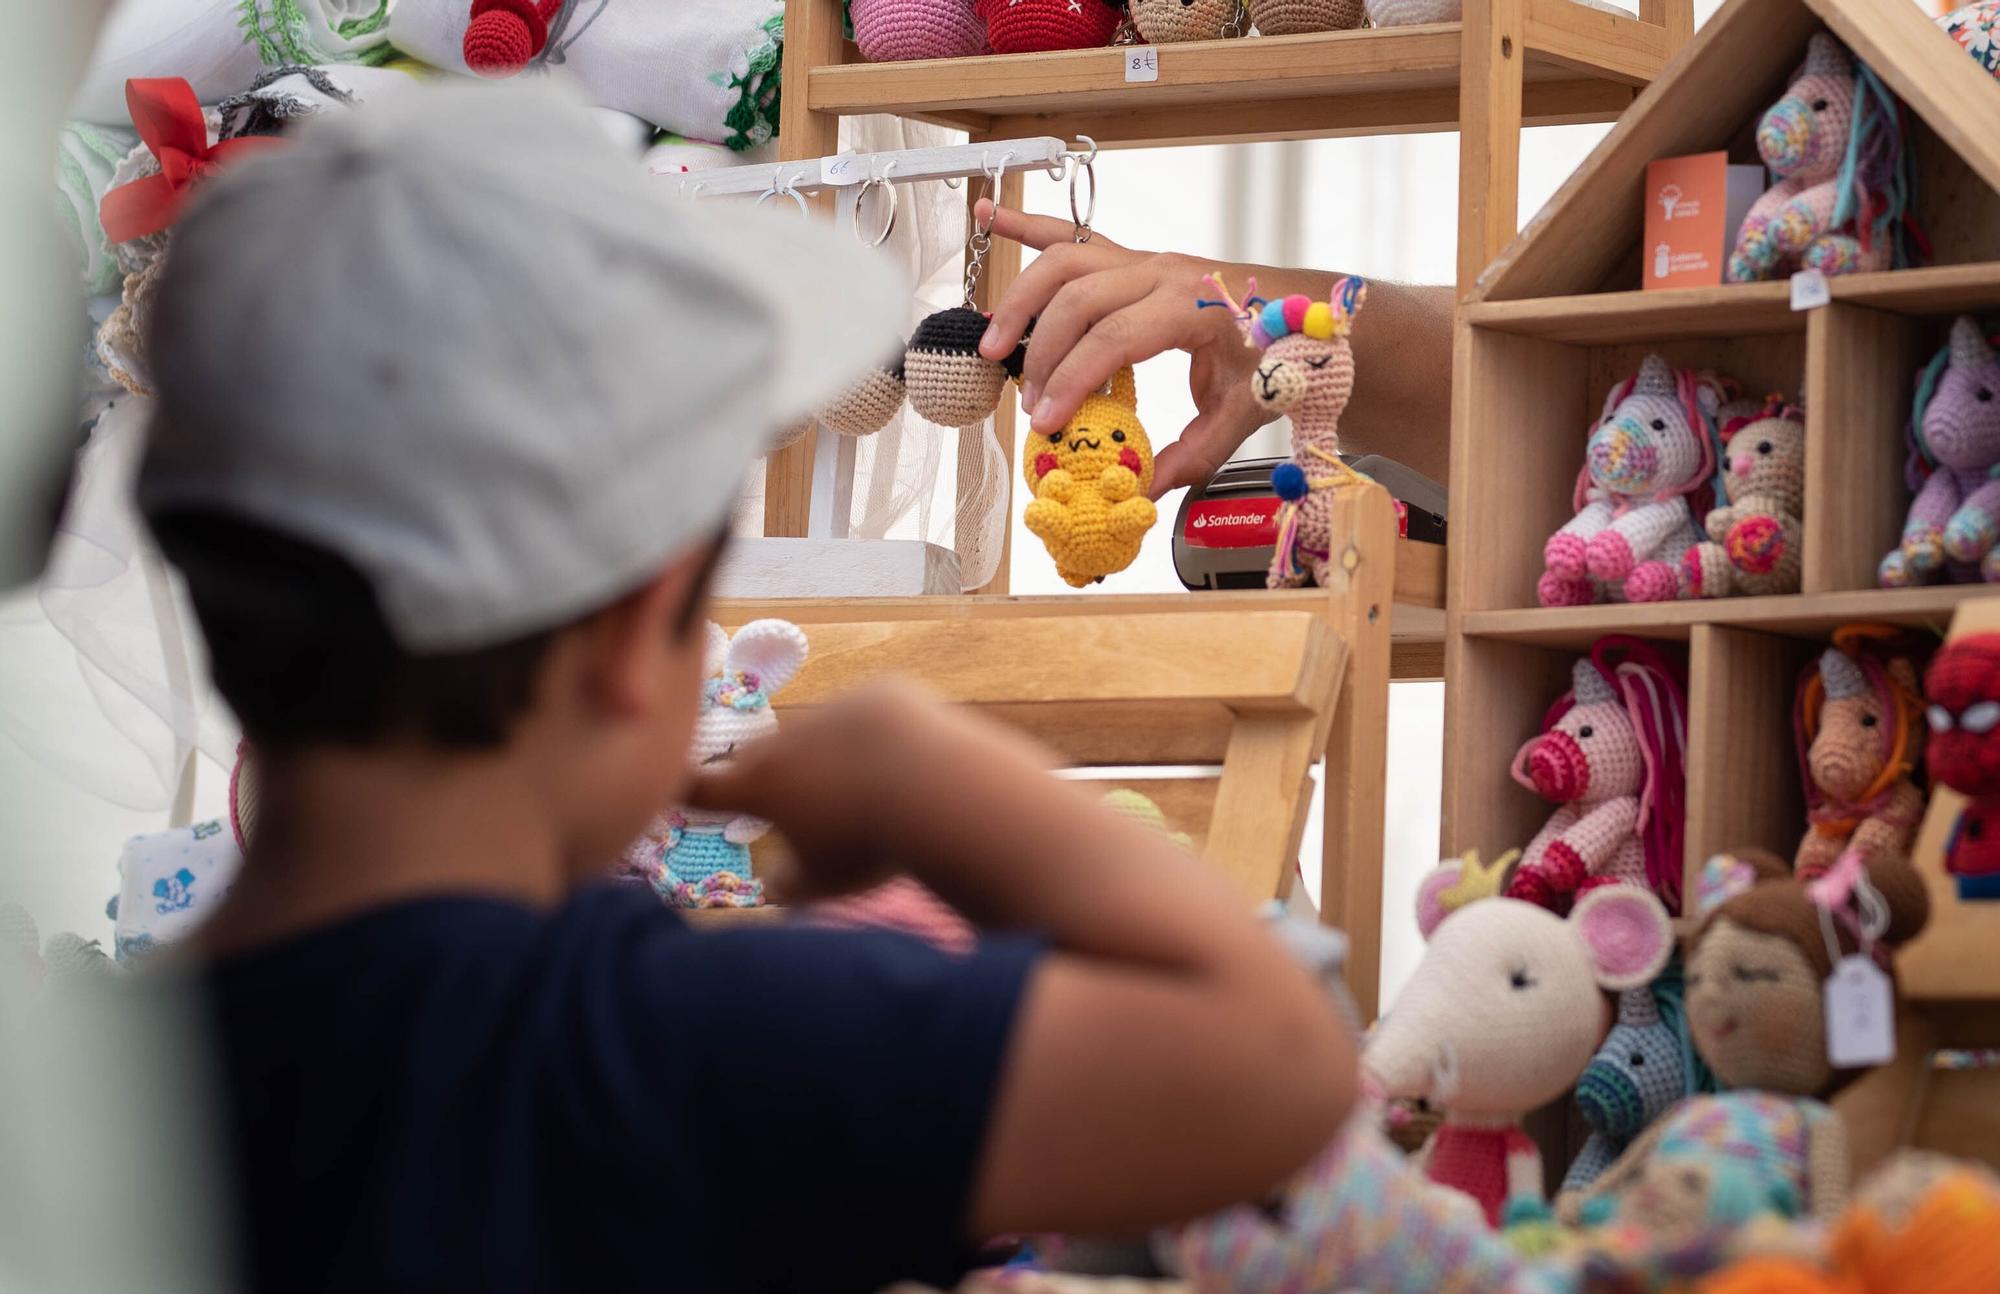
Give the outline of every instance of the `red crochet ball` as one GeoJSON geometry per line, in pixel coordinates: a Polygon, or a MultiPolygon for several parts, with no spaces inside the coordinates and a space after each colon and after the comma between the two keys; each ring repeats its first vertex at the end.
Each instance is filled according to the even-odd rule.
{"type": "Polygon", "coordinates": [[[1934,780],[1969,795],[1980,796],[2000,792],[2000,727],[1981,732],[1966,729],[1963,721],[1973,706],[2000,702],[2000,634],[1981,634],[1947,643],[1935,656],[1926,674],[1926,698],[1932,708],[1951,720],[1941,731],[1934,720],[1925,758],[1934,780]]]}
{"type": "Polygon", "coordinates": [[[467,68],[478,75],[506,79],[520,72],[547,45],[548,21],[560,7],[560,0],[475,0],[461,45],[467,68]]]}
{"type": "Polygon", "coordinates": [[[1119,10],[1101,0],[977,0],[976,12],[987,24],[989,42],[996,54],[1025,53],[1107,46],[1118,28],[1119,10]]]}

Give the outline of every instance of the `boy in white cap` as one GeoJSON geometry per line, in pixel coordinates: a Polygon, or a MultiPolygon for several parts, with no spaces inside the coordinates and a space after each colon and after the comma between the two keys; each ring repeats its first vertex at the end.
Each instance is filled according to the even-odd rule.
{"type": "Polygon", "coordinates": [[[178,231],[152,337],[160,405],[137,494],[166,554],[183,572],[210,645],[212,673],[262,760],[259,831],[236,888],[201,939],[253,1287],[264,1290],[873,1290],[905,1276],[947,1282],[974,1241],[1003,1231],[1135,1229],[1259,1194],[1303,1163],[1336,1130],[1354,1084],[1350,1045],[1318,988],[1224,888],[1166,841],[1049,779],[1019,740],[894,689],[796,718],[724,777],[696,781],[685,757],[701,677],[706,590],[741,475],[768,438],[863,369],[902,308],[902,289],[846,239],[800,222],[663,205],[583,113],[546,87],[424,92],[309,127],[295,144],[211,181],[178,231]],[[769,927],[695,934],[642,888],[602,884],[609,863],[664,803],[742,810],[773,820],[796,851],[796,889],[837,892],[907,869],[993,933],[962,958],[901,938],[769,927]]]}

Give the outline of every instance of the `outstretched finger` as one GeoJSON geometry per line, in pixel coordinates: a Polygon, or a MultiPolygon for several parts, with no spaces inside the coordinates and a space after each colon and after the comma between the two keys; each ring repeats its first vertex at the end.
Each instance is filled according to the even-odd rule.
{"type": "Polygon", "coordinates": [[[1246,419],[1225,402],[1217,407],[1204,409],[1183,430],[1179,437],[1156,453],[1153,494],[1156,499],[1173,489],[1204,483],[1223,467],[1261,421],[1253,417],[1246,419]]]}
{"type": "MultiPolygon", "coordinates": [[[[1031,249],[1040,251],[1062,244],[1074,244],[1075,227],[1072,222],[1058,218],[1035,215],[1013,209],[997,206],[991,199],[982,198],[974,205],[975,220],[982,224],[991,219],[990,232],[995,236],[1011,240],[1031,249]]],[[[1120,245],[1094,231],[1087,247],[1105,249],[1116,252],[1125,250],[1120,245]]]]}
{"type": "Polygon", "coordinates": [[[1103,317],[1078,339],[1051,372],[1031,416],[1032,430],[1045,434],[1062,428],[1090,394],[1104,387],[1123,365],[1139,363],[1177,345],[1179,322],[1169,313],[1150,306],[1151,297],[1103,317]]]}
{"type": "Polygon", "coordinates": [[[1032,411],[1049,380],[1083,337],[1111,315],[1146,302],[1154,295],[1156,276],[1142,261],[1072,278],[1060,287],[1038,313],[1020,377],[1025,404],[1032,411]]]}

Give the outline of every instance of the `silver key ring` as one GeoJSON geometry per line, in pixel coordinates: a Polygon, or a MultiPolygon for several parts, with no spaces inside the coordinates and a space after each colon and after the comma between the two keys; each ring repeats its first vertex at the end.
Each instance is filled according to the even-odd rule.
{"type": "Polygon", "coordinates": [[[788,179],[781,179],[774,173],[772,186],[759,195],[754,205],[759,208],[770,198],[782,195],[789,196],[797,205],[802,215],[810,217],[810,210],[805,196],[796,189],[796,184],[807,172],[801,170],[788,179]]]}
{"type": "Polygon", "coordinates": [[[871,174],[857,192],[851,220],[854,235],[864,246],[872,248],[879,247],[892,235],[896,226],[898,210],[898,194],[888,178],[897,163],[891,158],[883,166],[879,174],[871,174]],[[884,193],[887,203],[886,221],[872,240],[863,236],[860,223],[862,209],[870,189],[879,187],[884,193]]]}
{"type": "Polygon", "coordinates": [[[1069,203],[1075,228],[1074,241],[1080,245],[1089,242],[1092,235],[1091,223],[1094,218],[1097,196],[1093,162],[1099,150],[1095,140],[1088,136],[1078,135],[1080,139],[1089,146],[1089,153],[1074,158],[1069,175],[1069,203]],[[1088,178],[1087,199],[1079,203],[1078,180],[1088,178]]]}

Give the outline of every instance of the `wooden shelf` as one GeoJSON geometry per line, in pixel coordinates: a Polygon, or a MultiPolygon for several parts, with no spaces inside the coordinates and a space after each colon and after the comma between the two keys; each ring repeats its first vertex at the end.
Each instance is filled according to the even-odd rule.
{"type": "MultiPolygon", "coordinates": [[[[1466,308],[1466,318],[1475,326],[1552,341],[1592,345],[1662,342],[1720,336],[1738,337],[1804,331],[1807,315],[1791,310],[1788,283],[1776,282],[1650,291],[1631,291],[1521,300],[1476,302],[1466,308]]],[[[1928,317],[1991,309],[2000,302],[2000,262],[1862,274],[1831,280],[1831,300],[1889,312],[1928,317]]]]}
{"type": "Polygon", "coordinates": [[[1892,590],[1863,590],[1823,594],[1560,608],[1467,612],[1459,623],[1466,636],[1581,651],[1607,633],[1626,633],[1654,639],[1686,640],[1696,625],[1717,625],[1807,639],[1822,639],[1836,627],[1853,621],[1872,620],[1913,628],[1944,629],[1960,602],[2000,594],[2000,587],[1975,584],[1892,590]]]}
{"type": "MultiPolygon", "coordinates": [[[[1125,81],[1123,49],[1111,48],[893,63],[841,63],[811,67],[805,92],[810,112],[842,115],[883,113],[938,122],[990,137],[1088,134],[1104,145],[1157,145],[1455,130],[1459,127],[1463,38],[1460,23],[1200,42],[1158,47],[1159,79],[1139,84],[1125,81]]],[[[1561,124],[1614,120],[1667,61],[1664,29],[1562,0],[1534,0],[1524,34],[1524,124],[1561,124]]]]}

